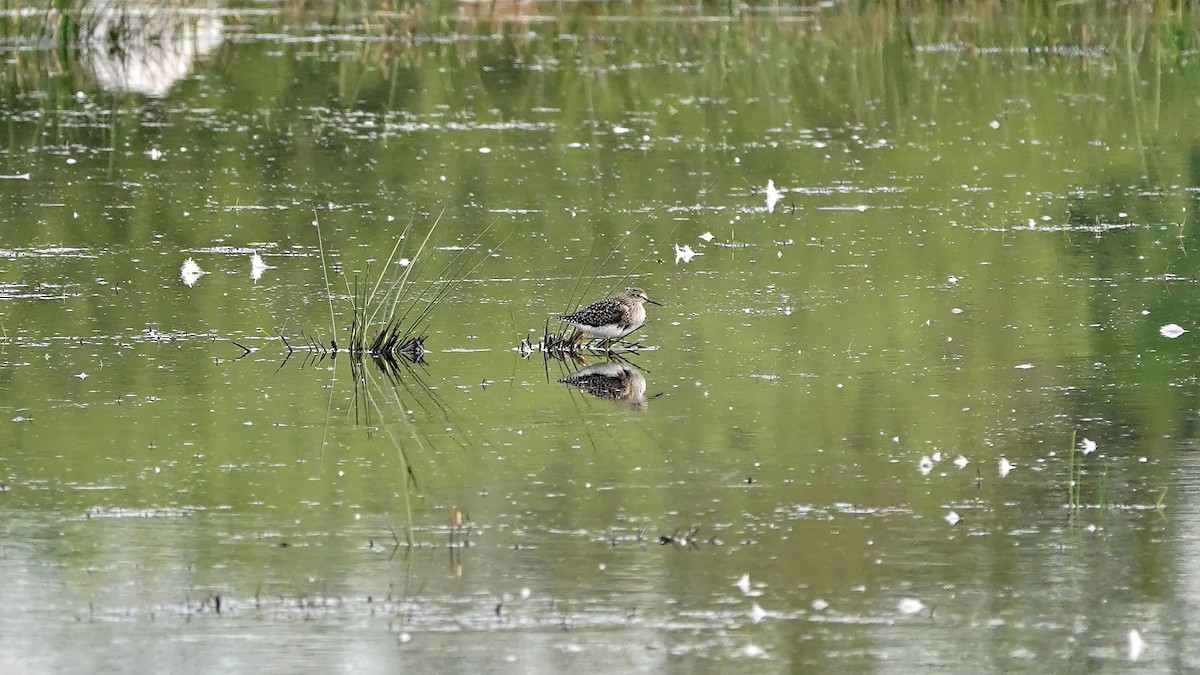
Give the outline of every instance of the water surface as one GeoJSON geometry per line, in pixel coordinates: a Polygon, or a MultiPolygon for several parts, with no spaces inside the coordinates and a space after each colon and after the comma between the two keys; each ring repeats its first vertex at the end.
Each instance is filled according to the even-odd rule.
{"type": "Polygon", "coordinates": [[[1,81],[0,388],[4,604],[0,661],[18,671],[269,670],[608,672],[680,670],[1168,672],[1197,668],[1193,566],[1197,536],[1195,345],[1196,71],[1182,18],[982,16],[795,8],[730,16],[649,10],[514,14],[462,4],[444,22],[381,12],[373,23],[272,9],[191,13],[148,52],[162,73],[89,44],[63,54],[45,40],[10,37],[2,45],[14,77],[1,81]],[[609,401],[559,381],[585,365],[519,353],[562,313],[634,283],[659,300],[628,359],[634,397],[609,401]],[[388,373],[345,354],[353,296],[411,269],[410,299],[446,291],[424,323],[425,361],[388,373]]]}

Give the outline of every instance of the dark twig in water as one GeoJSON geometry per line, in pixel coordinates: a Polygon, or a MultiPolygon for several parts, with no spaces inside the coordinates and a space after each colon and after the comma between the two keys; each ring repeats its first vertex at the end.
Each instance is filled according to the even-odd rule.
{"type": "MultiPolygon", "coordinates": [[[[401,547],[402,543],[399,538],[393,526],[389,523],[389,530],[393,538],[394,546],[393,551],[397,550],[401,547]]],[[[412,547],[413,543],[407,532],[406,533],[407,547],[412,547]]]]}
{"type": "Polygon", "coordinates": [[[232,344],[233,344],[242,349],[244,353],[236,358],[235,360],[238,360],[252,353],[252,350],[246,347],[235,340],[231,340],[232,344]]]}
{"type": "Polygon", "coordinates": [[[659,541],[660,545],[672,545],[682,548],[689,548],[695,550],[699,548],[696,537],[702,526],[698,524],[692,526],[686,534],[681,535],[679,529],[674,530],[671,535],[664,535],[659,537],[659,541]]]}

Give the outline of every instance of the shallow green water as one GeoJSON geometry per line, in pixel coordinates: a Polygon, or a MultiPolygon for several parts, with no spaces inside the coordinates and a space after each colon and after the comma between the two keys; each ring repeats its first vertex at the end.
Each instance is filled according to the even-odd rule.
{"type": "Polygon", "coordinates": [[[1001,23],[959,44],[919,21],[907,42],[898,31],[816,30],[806,12],[706,20],[670,14],[580,20],[447,24],[395,39],[270,12],[203,14],[176,78],[148,83],[104,75],[147,70],[83,50],[71,59],[16,39],[3,43],[13,77],[0,80],[0,328],[0,423],[1,662],[22,672],[83,670],[447,672],[676,671],[1180,671],[1200,666],[1194,564],[1200,534],[1195,363],[1197,69],[1192,55],[1133,40],[1156,31],[1113,17],[1128,48],[1062,45],[1001,23]],[[331,338],[322,246],[343,345],[350,320],[349,286],[376,277],[409,222],[401,255],[411,258],[432,226],[430,244],[411,265],[420,290],[449,264],[465,276],[429,317],[426,360],[392,381],[369,363],[357,381],[348,357],[285,349],[331,338]],[[579,366],[517,354],[522,337],[538,342],[549,318],[633,282],[658,301],[630,359],[646,385],[639,401],[604,401],[557,381],[579,366]],[[1072,461],[1083,468],[1079,496],[1070,496],[1072,461]],[[1072,454],[1072,439],[1096,442],[1095,454],[1072,454]],[[207,274],[181,279],[188,258],[207,274]],[[252,277],[253,251],[271,267],[252,277]]]}

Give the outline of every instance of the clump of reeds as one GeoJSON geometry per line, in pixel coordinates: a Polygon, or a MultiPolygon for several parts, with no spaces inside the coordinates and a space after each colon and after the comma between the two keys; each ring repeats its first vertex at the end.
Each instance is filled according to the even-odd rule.
{"type": "Polygon", "coordinates": [[[547,319],[542,338],[537,347],[543,354],[562,357],[582,354],[584,348],[588,341],[586,334],[574,327],[569,326],[564,328],[552,331],[547,319]]]}
{"type": "MultiPolygon", "coordinates": [[[[1068,507],[1074,517],[1081,509],[1088,508],[1083,499],[1083,482],[1085,474],[1084,465],[1084,458],[1096,450],[1096,443],[1086,438],[1077,444],[1077,432],[1073,430],[1070,448],[1068,452],[1068,507]]],[[[1110,509],[1113,505],[1108,498],[1108,463],[1106,462],[1099,474],[1098,484],[1090,490],[1095,493],[1094,507],[1102,509],[1110,509]]]]}
{"type": "MultiPolygon", "coordinates": [[[[373,276],[369,266],[363,279],[344,279],[351,304],[351,316],[348,339],[339,350],[336,339],[331,340],[332,353],[346,352],[357,362],[369,357],[386,372],[397,374],[400,363],[423,363],[430,319],[437,307],[486,259],[486,255],[473,262],[470,256],[490,227],[484,229],[445,264],[436,274],[424,281],[418,281],[419,269],[423,268],[427,250],[442,217],[439,213],[414,252],[408,253],[403,248],[413,230],[412,220],[398,237],[380,272],[373,276]]],[[[318,231],[319,249],[330,312],[331,330],[337,335],[337,319],[319,218],[314,212],[314,223],[318,231]]]]}
{"type": "Polygon", "coordinates": [[[381,326],[376,326],[370,334],[372,318],[366,314],[371,302],[364,289],[360,294],[357,278],[352,296],[353,314],[349,331],[348,350],[353,357],[360,358],[367,356],[380,359],[404,358],[411,362],[421,362],[425,353],[424,342],[428,336],[423,332],[417,332],[416,322],[405,323],[405,316],[392,314],[381,326]]]}
{"type": "MultiPolygon", "coordinates": [[[[360,359],[365,356],[386,359],[407,355],[423,356],[426,336],[422,329],[423,323],[436,305],[456,284],[442,284],[437,291],[409,321],[410,316],[422,297],[420,293],[413,294],[412,275],[441,219],[439,215],[416,250],[412,261],[402,265],[400,273],[389,279],[387,270],[393,270],[403,245],[412,228],[411,221],[398,238],[381,271],[371,285],[369,267],[365,281],[361,287],[356,276],[351,293],[352,315],[349,331],[348,350],[351,356],[360,359]]],[[[324,269],[324,255],[322,249],[322,263],[324,269]]]]}
{"type": "Polygon", "coordinates": [[[1073,513],[1082,508],[1082,500],[1081,496],[1082,486],[1082,455],[1078,456],[1080,461],[1077,461],[1076,447],[1077,431],[1073,430],[1068,455],[1068,506],[1073,513]]]}

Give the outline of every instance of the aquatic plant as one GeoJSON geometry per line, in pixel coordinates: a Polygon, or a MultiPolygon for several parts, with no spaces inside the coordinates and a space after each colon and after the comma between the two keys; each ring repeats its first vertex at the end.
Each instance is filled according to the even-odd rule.
{"type": "MultiPolygon", "coordinates": [[[[362,280],[355,274],[354,279],[343,278],[351,305],[351,316],[348,338],[341,349],[357,360],[369,356],[376,359],[393,360],[399,357],[414,363],[422,361],[429,320],[437,307],[471,273],[486,259],[486,254],[473,262],[469,256],[492,226],[485,228],[463,247],[431,278],[419,284],[415,271],[424,261],[429,243],[441,221],[442,213],[433,222],[410,258],[404,256],[404,245],[413,229],[412,219],[398,237],[380,272],[372,280],[369,266],[362,280]]],[[[314,222],[317,232],[332,334],[337,336],[337,313],[334,307],[335,294],[331,286],[319,217],[314,209],[314,222]]],[[[337,354],[339,347],[333,337],[330,351],[337,354]]]]}
{"type": "MultiPolygon", "coordinates": [[[[1085,471],[1083,466],[1085,457],[1097,450],[1097,443],[1087,438],[1077,441],[1077,432],[1073,431],[1070,447],[1068,453],[1068,507],[1074,514],[1085,507],[1082,494],[1085,471]]],[[[1095,506],[1102,509],[1110,508],[1111,504],[1107,498],[1108,480],[1108,466],[1106,462],[1099,474],[1098,484],[1093,488],[1095,502],[1095,506]]]]}
{"type": "Polygon", "coordinates": [[[1077,431],[1073,431],[1068,453],[1068,505],[1072,512],[1076,512],[1082,508],[1082,483],[1083,471],[1082,464],[1083,452],[1078,452],[1076,447],[1077,431]]]}
{"type": "Polygon", "coordinates": [[[547,318],[541,340],[536,346],[543,354],[549,357],[567,358],[574,359],[582,356],[584,345],[588,342],[587,337],[584,333],[576,328],[569,326],[552,330],[549,319],[547,318]]]}

